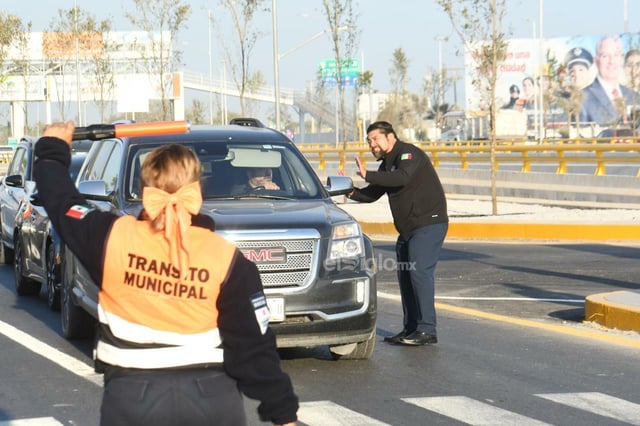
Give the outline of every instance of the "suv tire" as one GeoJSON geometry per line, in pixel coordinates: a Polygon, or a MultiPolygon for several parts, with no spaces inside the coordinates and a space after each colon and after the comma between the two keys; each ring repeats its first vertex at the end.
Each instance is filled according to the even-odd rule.
{"type": "Polygon", "coordinates": [[[56,255],[55,246],[51,241],[47,245],[46,257],[45,261],[46,265],[46,280],[47,302],[48,305],[51,310],[56,311],[60,310],[60,280],[61,282],[60,266],[56,261],[56,255]]]}
{"type": "Polygon", "coordinates": [[[88,312],[75,304],[71,292],[70,284],[67,279],[67,275],[65,269],[65,263],[63,259],[60,270],[62,279],[62,283],[60,291],[60,299],[61,323],[63,335],[68,339],[82,339],[91,337],[94,334],[96,321],[88,312]]]}
{"type": "Polygon", "coordinates": [[[22,243],[20,238],[16,238],[14,244],[14,249],[15,257],[14,262],[15,286],[17,294],[21,296],[33,296],[38,295],[41,289],[41,283],[33,280],[24,276],[24,258],[22,248],[22,243]]]}
{"type": "Polygon", "coordinates": [[[371,337],[364,341],[350,344],[330,346],[329,349],[333,358],[337,360],[365,360],[370,358],[373,353],[375,345],[375,333],[372,333],[371,337]]]}
{"type": "MultiPolygon", "coordinates": [[[[14,258],[14,251],[9,248],[2,241],[2,239],[0,239],[0,264],[10,264],[13,262],[14,258]]],[[[0,230],[1,228],[1,221],[0,223],[0,230]]]]}

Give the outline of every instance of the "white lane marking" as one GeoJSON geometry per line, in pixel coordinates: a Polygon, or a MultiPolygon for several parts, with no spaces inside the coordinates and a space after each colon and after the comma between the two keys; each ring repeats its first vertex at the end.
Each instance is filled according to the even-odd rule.
{"type": "Polygon", "coordinates": [[[446,396],[442,397],[402,398],[403,401],[448,417],[470,425],[488,425],[497,426],[508,425],[547,426],[549,424],[482,402],[463,396],[446,396]]]}
{"type": "Polygon", "coordinates": [[[536,396],[561,404],[602,416],[607,417],[634,425],[640,425],[640,404],[633,403],[629,401],[597,392],[584,392],[582,393],[560,393],[536,394],[536,396]]]}
{"type": "Polygon", "coordinates": [[[546,302],[575,303],[582,304],[586,303],[584,299],[573,299],[551,298],[540,298],[518,297],[474,297],[452,296],[435,296],[435,299],[446,300],[468,300],[491,301],[535,301],[546,302]]]}
{"type": "Polygon", "coordinates": [[[0,426],[59,426],[64,425],[51,417],[43,417],[41,418],[35,418],[23,419],[4,421],[0,421],[0,426]]]}
{"type": "Polygon", "coordinates": [[[92,367],[40,341],[7,323],[0,321],[0,333],[19,344],[78,376],[101,386],[103,385],[102,375],[96,373],[92,367]]]}
{"type": "Polygon", "coordinates": [[[387,426],[389,425],[329,401],[314,401],[312,402],[302,402],[297,414],[299,422],[303,423],[309,426],[324,426],[328,425],[337,426],[360,426],[387,426]]]}

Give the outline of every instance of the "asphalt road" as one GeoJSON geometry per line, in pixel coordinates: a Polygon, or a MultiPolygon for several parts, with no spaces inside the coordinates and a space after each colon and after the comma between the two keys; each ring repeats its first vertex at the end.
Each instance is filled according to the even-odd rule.
{"type": "MultiPolygon", "coordinates": [[[[640,396],[636,390],[640,377],[637,362],[640,351],[640,337],[635,333],[602,330],[581,323],[581,300],[585,295],[620,288],[638,288],[640,247],[603,245],[469,243],[447,242],[437,272],[437,294],[439,306],[439,344],[432,347],[402,347],[381,343],[382,337],[398,330],[402,320],[395,275],[390,269],[393,257],[393,243],[380,241],[376,245],[380,266],[378,340],[372,360],[353,362],[332,360],[326,348],[282,350],[283,368],[290,373],[301,402],[300,423],[312,425],[413,425],[422,424],[445,425],[473,424],[640,425],[640,396]]],[[[18,298],[13,288],[12,267],[0,265],[0,425],[46,424],[97,425],[101,391],[100,378],[90,371],[91,341],[67,342],[61,335],[58,314],[48,311],[43,293],[39,298],[18,298]],[[15,419],[35,419],[21,424],[15,419]]],[[[256,405],[250,400],[247,405],[250,410],[256,405]]]]}

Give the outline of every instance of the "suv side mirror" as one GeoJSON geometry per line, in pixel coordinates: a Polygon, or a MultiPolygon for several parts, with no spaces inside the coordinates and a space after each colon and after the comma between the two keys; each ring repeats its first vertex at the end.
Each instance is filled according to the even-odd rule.
{"type": "Polygon", "coordinates": [[[106,191],[106,183],[101,180],[90,180],[88,181],[83,181],[79,182],[78,186],[78,190],[80,193],[88,198],[103,201],[111,201],[111,197],[106,191]]]}
{"type": "Polygon", "coordinates": [[[329,192],[330,196],[335,196],[349,194],[353,189],[353,183],[351,178],[346,176],[329,176],[327,179],[327,186],[324,188],[329,192]]]}
{"type": "Polygon", "coordinates": [[[5,177],[5,183],[7,186],[16,187],[23,187],[24,185],[22,175],[12,175],[5,177]]]}

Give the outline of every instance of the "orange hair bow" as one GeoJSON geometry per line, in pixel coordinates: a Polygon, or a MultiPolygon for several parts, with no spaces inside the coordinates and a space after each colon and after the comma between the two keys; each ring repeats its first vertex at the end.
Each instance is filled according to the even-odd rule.
{"type": "Polygon", "coordinates": [[[165,215],[164,233],[165,239],[169,242],[170,252],[170,260],[174,266],[178,265],[181,274],[184,278],[188,272],[189,260],[189,248],[187,230],[191,223],[191,216],[198,213],[202,203],[202,199],[200,183],[196,181],[184,186],[174,193],[169,193],[158,188],[147,186],[143,188],[143,207],[152,220],[156,218],[164,211],[165,215]]]}

